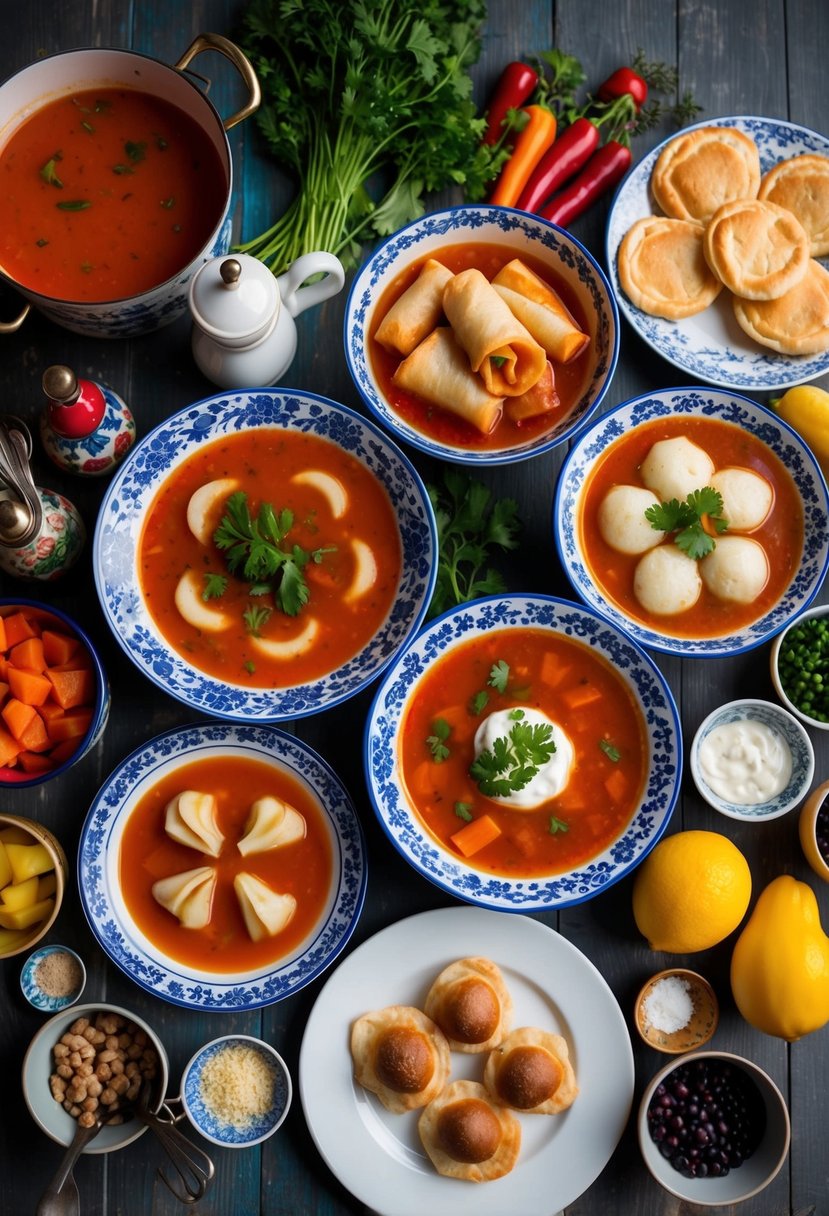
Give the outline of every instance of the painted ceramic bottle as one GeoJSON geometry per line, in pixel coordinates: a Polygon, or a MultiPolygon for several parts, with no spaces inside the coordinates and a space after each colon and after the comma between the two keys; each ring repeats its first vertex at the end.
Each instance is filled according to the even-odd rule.
{"type": "Polygon", "coordinates": [[[48,402],[40,420],[41,438],[47,455],[61,470],[78,475],[97,476],[109,474],[130,449],[135,439],[135,423],[131,412],[119,395],[109,387],[91,380],[79,379],[69,367],[59,364],[46,368],[41,382],[48,402]]]}

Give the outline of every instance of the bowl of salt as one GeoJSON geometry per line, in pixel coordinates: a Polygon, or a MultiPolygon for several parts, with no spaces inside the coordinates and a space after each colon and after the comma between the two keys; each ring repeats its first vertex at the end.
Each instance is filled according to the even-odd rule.
{"type": "Polygon", "coordinates": [[[679,1054],[700,1047],[711,1039],[717,1027],[719,1016],[718,1002],[712,987],[704,977],[690,970],[680,968],[664,970],[651,977],[641,989],[635,1003],[635,1023],[640,1036],[650,1046],[659,1051],[670,1054],[679,1054]]]}

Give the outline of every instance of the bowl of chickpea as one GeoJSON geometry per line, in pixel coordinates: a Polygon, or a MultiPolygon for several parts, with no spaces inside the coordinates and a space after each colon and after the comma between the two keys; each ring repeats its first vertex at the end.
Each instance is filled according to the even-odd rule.
{"type": "Polygon", "coordinates": [[[130,1110],[146,1080],[151,1083],[150,1111],[158,1112],[166,1094],[169,1071],[168,1057],[159,1037],[144,1020],[127,1010],[114,1005],[82,1004],[57,1014],[45,1023],[31,1041],[22,1065],[22,1083],[25,1100],[32,1118],[47,1135],[59,1144],[69,1145],[79,1125],[88,1127],[103,1117],[107,1120],[83,1152],[91,1154],[107,1153],[131,1143],[147,1130],[145,1124],[132,1116],[130,1110]]]}

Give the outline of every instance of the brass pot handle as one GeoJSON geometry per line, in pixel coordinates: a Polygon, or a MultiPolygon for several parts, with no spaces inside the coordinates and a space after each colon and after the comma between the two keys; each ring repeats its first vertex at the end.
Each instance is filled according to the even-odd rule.
{"type": "Polygon", "coordinates": [[[0,334],[15,333],[22,325],[29,313],[31,306],[27,304],[23,309],[16,319],[10,322],[0,322],[0,334]]]}
{"type": "Polygon", "coordinates": [[[183,72],[196,56],[206,50],[215,50],[227,58],[238,71],[247,87],[249,94],[248,102],[233,115],[223,121],[223,128],[227,131],[255,112],[261,104],[261,90],[258,79],[252,65],[240,48],[222,35],[207,33],[197,36],[174,67],[183,72]]]}

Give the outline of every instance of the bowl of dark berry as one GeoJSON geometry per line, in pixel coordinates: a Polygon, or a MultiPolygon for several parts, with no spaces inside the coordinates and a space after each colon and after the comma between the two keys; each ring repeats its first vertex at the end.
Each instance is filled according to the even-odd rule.
{"type": "Polygon", "coordinates": [[[829,731],[829,605],[822,605],[800,614],[773,642],[770,654],[770,673],[777,695],[785,707],[809,726],[829,731]]]}
{"type": "Polygon", "coordinates": [[[823,880],[829,883],[829,797],[829,780],[814,789],[806,800],[800,813],[799,822],[799,834],[803,852],[813,871],[823,880]]]}
{"type": "Polygon", "coordinates": [[[639,1143],[643,1158],[652,1175],[667,1191],[685,1201],[703,1206],[731,1205],[756,1195],[776,1177],[788,1153],[791,1133],[789,1115],[783,1096],[769,1076],[750,1060],[728,1053],[706,1050],[686,1055],[680,1064],[670,1063],[656,1074],[643,1095],[638,1118],[639,1143]]]}

